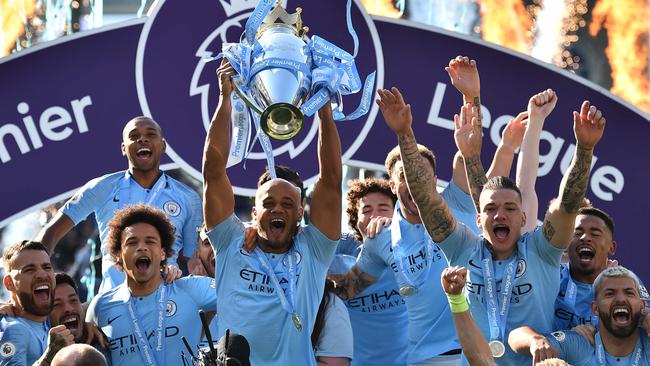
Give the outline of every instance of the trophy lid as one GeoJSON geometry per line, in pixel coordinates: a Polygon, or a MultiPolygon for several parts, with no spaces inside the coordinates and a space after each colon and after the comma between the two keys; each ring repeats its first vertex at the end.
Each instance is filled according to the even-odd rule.
{"type": "Polygon", "coordinates": [[[290,14],[281,6],[281,0],[277,0],[273,9],[268,13],[258,31],[256,36],[259,37],[261,33],[270,27],[281,25],[292,29],[296,36],[301,37],[307,33],[309,29],[308,27],[303,27],[301,16],[302,10],[299,6],[294,13],[290,14]],[[280,19],[280,23],[276,21],[280,19]]]}

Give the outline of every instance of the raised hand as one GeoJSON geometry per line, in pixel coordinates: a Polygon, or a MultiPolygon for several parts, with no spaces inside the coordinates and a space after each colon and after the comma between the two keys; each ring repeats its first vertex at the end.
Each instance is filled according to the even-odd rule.
{"type": "Polygon", "coordinates": [[[444,291],[448,294],[453,295],[457,295],[462,293],[464,287],[465,287],[467,275],[467,269],[464,267],[454,266],[452,267],[448,267],[443,270],[441,277],[441,283],[444,291]]]}
{"type": "Polygon", "coordinates": [[[588,101],[583,101],[580,112],[573,111],[574,123],[574,132],[578,146],[588,149],[593,149],[602,137],[603,135],[606,121],[601,111],[599,110],[588,101]]]}
{"type": "Polygon", "coordinates": [[[529,99],[528,110],[529,118],[533,119],[536,121],[542,121],[548,117],[555,107],[558,99],[556,93],[552,89],[548,89],[544,91],[534,95],[529,99]]]}
{"type": "Polygon", "coordinates": [[[166,284],[170,284],[171,283],[182,276],[182,272],[179,267],[173,264],[169,264],[164,267],[163,268],[163,275],[166,284]]]}
{"type": "Polygon", "coordinates": [[[480,94],[480,80],[476,62],[475,60],[471,60],[467,57],[462,56],[458,56],[450,61],[449,64],[445,69],[449,75],[452,85],[465,97],[466,102],[470,102],[474,97],[478,97],[480,94]]]}
{"type": "Polygon", "coordinates": [[[367,226],[365,231],[366,237],[372,239],[382,231],[384,227],[387,227],[391,225],[392,220],[393,219],[389,217],[378,216],[372,217],[367,226]]]}
{"type": "Polygon", "coordinates": [[[526,129],[528,125],[529,121],[526,117],[528,117],[528,112],[520,112],[518,116],[511,120],[506,126],[502,134],[502,144],[507,147],[514,152],[522,143],[526,129]]]}
{"type": "Polygon", "coordinates": [[[378,90],[379,99],[376,100],[382,114],[389,128],[397,135],[401,134],[410,130],[412,123],[411,104],[405,104],[404,100],[400,92],[396,87],[392,87],[390,91],[385,89],[378,90]]]}
{"type": "Polygon", "coordinates": [[[478,118],[478,107],[472,106],[469,102],[461,108],[460,117],[458,114],[454,115],[455,130],[454,137],[458,149],[464,157],[476,156],[480,155],[482,140],[482,133],[480,124],[478,118]]]}
{"type": "Polygon", "coordinates": [[[219,80],[219,84],[220,94],[224,97],[229,97],[233,89],[232,76],[236,74],[234,69],[225,57],[224,57],[219,67],[216,72],[217,76],[219,80]]]}

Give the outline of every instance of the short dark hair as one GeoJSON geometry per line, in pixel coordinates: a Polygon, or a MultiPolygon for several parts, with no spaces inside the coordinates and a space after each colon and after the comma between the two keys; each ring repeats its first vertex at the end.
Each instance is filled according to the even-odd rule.
{"type": "Polygon", "coordinates": [[[49,258],[49,251],[41,242],[28,240],[23,240],[16,243],[11,246],[4,252],[2,260],[5,271],[6,272],[12,271],[13,267],[15,256],[19,253],[24,250],[38,250],[46,252],[49,258]]]}
{"type": "MultiPolygon", "coordinates": [[[[123,270],[122,264],[119,257],[121,252],[121,239],[124,229],[138,223],[144,223],[149,224],[156,228],[160,236],[162,249],[164,250],[167,258],[173,256],[173,245],[175,241],[175,228],[162,210],[144,204],[128,205],[120,210],[118,210],[108,224],[109,229],[108,240],[108,245],[110,254],[119,269],[123,270]]],[[[161,265],[165,266],[166,260],[162,260],[161,265]]]]}
{"type": "Polygon", "coordinates": [[[395,205],[397,198],[393,193],[387,180],[378,178],[368,178],[361,180],[352,180],[348,181],[349,189],[347,193],[347,203],[346,212],[348,216],[348,226],[353,230],[355,238],[360,241],[363,239],[361,233],[357,227],[358,221],[358,214],[357,207],[360,200],[370,193],[380,193],[385,195],[391,199],[393,206],[395,205]]]}
{"type": "MultiPolygon", "coordinates": [[[[288,181],[293,184],[300,189],[301,201],[306,198],[306,189],[304,188],[304,184],[298,172],[290,167],[281,165],[276,165],[275,167],[276,177],[288,181]]],[[[270,173],[268,167],[266,167],[264,173],[259,177],[257,186],[260,187],[265,183],[271,180],[270,173]]]]}
{"type": "MultiPolygon", "coordinates": [[[[394,167],[397,161],[401,161],[400,149],[398,145],[393,148],[388,154],[385,161],[385,167],[390,177],[392,177],[394,167]]],[[[436,161],[435,156],[431,150],[421,144],[417,144],[418,150],[420,152],[421,156],[428,160],[432,167],[435,175],[436,169],[436,161]]]]}
{"type": "Polygon", "coordinates": [[[605,224],[609,230],[613,237],[615,226],[614,221],[612,217],[608,214],[600,209],[593,207],[581,207],[578,211],[578,215],[585,215],[594,216],[600,218],[605,224]]]}
{"type": "Polygon", "coordinates": [[[58,286],[63,284],[67,284],[71,286],[74,290],[76,292],[78,292],[78,288],[76,283],[72,277],[66,273],[64,272],[58,272],[56,273],[55,274],[55,286],[58,286]]]}
{"type": "Polygon", "coordinates": [[[515,191],[518,195],[520,202],[522,202],[522,195],[520,190],[517,186],[513,180],[508,177],[504,176],[498,176],[489,178],[483,187],[481,191],[491,190],[493,191],[503,189],[507,189],[515,191]]]}

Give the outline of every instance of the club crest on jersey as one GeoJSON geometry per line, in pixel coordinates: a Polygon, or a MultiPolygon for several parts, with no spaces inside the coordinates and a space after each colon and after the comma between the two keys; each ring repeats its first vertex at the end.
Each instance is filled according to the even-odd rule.
{"type": "Polygon", "coordinates": [[[177,202],[173,201],[168,201],[163,205],[163,209],[165,213],[169,216],[174,217],[180,215],[181,210],[180,206],[177,202]]]}
{"type": "Polygon", "coordinates": [[[522,276],[525,272],[527,268],[527,265],[525,260],[520,258],[517,264],[517,268],[516,271],[515,278],[518,278],[522,276]]]}
{"type": "Polygon", "coordinates": [[[559,342],[563,342],[566,338],[566,334],[562,331],[557,331],[550,334],[559,342]]]}
{"type": "Polygon", "coordinates": [[[176,303],[172,300],[168,300],[167,304],[166,305],[166,316],[169,317],[170,317],[176,314],[177,308],[177,307],[176,303]]]}
{"type": "Polygon", "coordinates": [[[0,353],[3,357],[7,358],[12,356],[16,353],[16,348],[14,344],[10,342],[4,342],[0,347],[0,353]]]}

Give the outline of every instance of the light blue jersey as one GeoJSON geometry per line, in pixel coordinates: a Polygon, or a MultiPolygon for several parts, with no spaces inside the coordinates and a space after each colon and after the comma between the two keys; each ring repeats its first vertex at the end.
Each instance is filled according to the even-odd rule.
{"type": "Polygon", "coordinates": [[[323,293],[326,275],[338,241],[329,239],[313,225],[302,227],[295,238],[292,250],[287,253],[279,254],[264,253],[285,295],[289,292],[289,279],[286,273],[290,262],[296,264],[295,271],[297,277],[294,298],[295,309],[301,319],[303,329],[299,331],[295,328],[291,317],[281,304],[273,282],[253,254],[249,254],[243,249],[244,227],[240,220],[233,214],[207,233],[216,253],[216,271],[218,307],[218,338],[224,335],[227,328],[246,337],[250,345],[251,353],[250,359],[253,366],[315,365],[315,358],[310,339],[316,316],[323,293]],[[293,260],[289,260],[289,253],[295,253],[293,260]]]}
{"type": "Polygon", "coordinates": [[[441,272],[449,265],[441,249],[431,241],[422,224],[410,224],[403,217],[397,207],[391,227],[383,229],[374,239],[367,239],[356,264],[364,271],[375,277],[381,277],[387,268],[391,270],[399,288],[408,285],[398,268],[400,264],[394,254],[392,239],[395,224],[400,226],[401,238],[399,245],[403,254],[401,258],[408,275],[415,282],[417,289],[413,295],[404,297],[407,309],[409,346],[408,364],[424,361],[451,350],[460,349],[447,299],[440,283],[441,272]]]}
{"type": "MultiPolygon", "coordinates": [[[[571,329],[580,324],[590,324],[597,327],[598,318],[592,312],[591,306],[594,299],[592,284],[586,284],[575,280],[571,277],[568,264],[562,264],[561,275],[560,290],[555,302],[554,319],[554,325],[553,330],[560,330],[571,329]],[[575,290],[571,291],[572,287],[575,290]]],[[[646,306],[650,306],[650,301],[647,290],[641,282],[639,291],[641,299],[646,302],[646,306]]]]}
{"type": "MultiPolygon", "coordinates": [[[[573,331],[557,331],[546,335],[551,344],[558,352],[558,357],[564,360],[574,366],[599,366],[596,348],[591,345],[583,336],[573,331]]],[[[626,366],[630,365],[641,366],[650,366],[650,341],[643,330],[639,330],[639,339],[635,348],[630,355],[623,357],[613,356],[604,351],[605,365],[612,366],[626,366]]]]}
{"type": "Polygon", "coordinates": [[[129,307],[130,301],[135,316],[141,329],[140,334],[145,334],[157,366],[182,364],[180,356],[182,351],[187,352],[181,339],[184,335],[194,352],[201,339],[202,324],[198,312],[199,310],[216,311],[216,301],[215,280],[202,276],[189,276],[175,280],[172,284],[159,286],[152,294],[141,297],[132,297],[125,283],[95,297],[90,304],[85,320],[96,324],[108,338],[112,362],[114,366],[148,365],[146,354],[139,346],[139,337],[129,307]],[[165,304],[163,323],[159,323],[159,310],[162,303],[165,304]],[[160,344],[163,351],[155,351],[160,344]]]}
{"type": "MultiPolygon", "coordinates": [[[[354,340],[354,356],[351,366],[378,365],[388,365],[403,366],[407,364],[408,334],[408,320],[406,304],[400,295],[398,286],[391,268],[386,267],[377,281],[353,298],[345,301],[352,325],[354,340]]],[[[355,258],[360,253],[362,246],[357,240],[345,242],[341,241],[338,246],[335,262],[346,263],[337,272],[346,273],[356,262],[355,258]]]]}
{"type": "Polygon", "coordinates": [[[477,212],[470,194],[463,192],[451,179],[448,184],[440,194],[446,202],[454,217],[459,222],[461,222],[470,228],[475,234],[479,235],[483,232],[477,225],[477,212]]]}
{"type": "MultiPolygon", "coordinates": [[[[555,247],[545,239],[540,226],[533,231],[526,233],[520,238],[513,256],[520,256],[517,263],[509,311],[507,317],[503,342],[507,350],[503,357],[495,359],[498,365],[522,365],[531,363],[530,358],[513,352],[507,344],[508,335],[511,330],[526,324],[544,334],[552,331],[554,302],[558,294],[560,278],[560,261],[563,251],[555,247]]],[[[481,267],[484,239],[459,222],[453,233],[445,240],[439,244],[449,259],[450,264],[467,267],[469,271],[466,287],[472,315],[487,341],[491,341],[485,302],[485,283],[481,267]]],[[[507,261],[493,260],[497,292],[501,290],[501,284],[507,261]]]]}
{"type": "Polygon", "coordinates": [[[116,211],[127,205],[139,203],[145,203],[163,210],[176,228],[176,240],[173,245],[174,255],[167,259],[167,263],[176,265],[176,259],[181,248],[187,258],[194,255],[198,238],[198,230],[203,223],[201,201],[197,193],[182,183],[163,173],[150,190],[142,187],[133,179],[128,171],[122,171],[93,179],[84,185],[62,208],[62,212],[72,220],[75,225],[84,220],[94,212],[100,234],[101,244],[103,278],[99,293],[119,285],[125,280],[124,273],[118,270],[112,261],[107,247],[106,240],[108,233],[108,223],[116,211]]]}
{"type": "Polygon", "coordinates": [[[10,365],[13,366],[30,366],[43,355],[47,347],[47,342],[48,332],[50,327],[48,322],[35,322],[22,317],[10,317],[0,315],[0,366],[10,365]]]}

